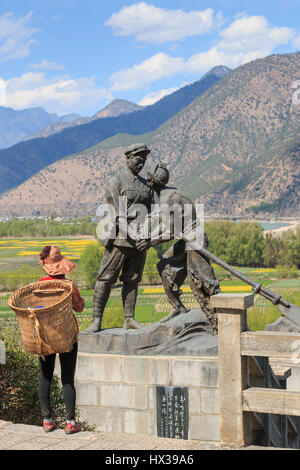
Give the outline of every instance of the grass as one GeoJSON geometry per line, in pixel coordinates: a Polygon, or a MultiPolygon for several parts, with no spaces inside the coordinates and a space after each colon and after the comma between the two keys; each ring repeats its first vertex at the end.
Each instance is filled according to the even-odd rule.
{"type": "MultiPolygon", "coordinates": [[[[24,285],[34,282],[45,274],[38,264],[38,255],[44,245],[54,244],[59,246],[63,254],[76,261],[86,246],[95,241],[86,237],[59,237],[54,239],[46,238],[28,239],[0,239],[0,289],[8,291],[12,291],[24,285]]],[[[166,315],[170,307],[162,286],[144,287],[140,284],[136,306],[136,320],[142,323],[149,323],[158,321],[166,315]]],[[[282,296],[296,305],[300,305],[300,279],[290,279],[280,280],[276,279],[276,269],[260,268],[236,267],[236,269],[253,280],[271,288],[275,292],[280,292],[282,296]]],[[[248,313],[248,323],[251,330],[264,330],[266,324],[271,323],[277,319],[280,315],[278,308],[260,296],[256,296],[255,305],[248,313]]],[[[124,318],[121,296],[121,288],[113,289],[104,314],[103,327],[113,327],[122,326],[124,318]]],[[[80,268],[70,275],[80,288],[81,295],[85,298],[85,311],[81,314],[77,314],[81,330],[86,328],[91,323],[93,302],[93,290],[81,288],[80,268]]],[[[219,278],[222,292],[227,293],[236,293],[251,292],[251,287],[238,279],[225,276],[219,276],[225,272],[213,264],[219,278]]],[[[7,306],[8,295],[0,297],[0,318],[15,318],[14,314],[7,306]]],[[[184,285],[182,299],[184,304],[194,306],[195,300],[189,285],[184,285]]]]}
{"type": "MultiPolygon", "coordinates": [[[[160,305],[162,310],[164,305],[168,305],[168,301],[164,293],[156,292],[152,296],[147,288],[147,295],[141,292],[138,296],[136,306],[136,312],[135,316],[136,320],[142,323],[149,323],[161,320],[168,312],[158,310],[160,305]]],[[[279,309],[260,295],[255,295],[255,305],[248,310],[248,325],[251,330],[264,330],[266,325],[273,322],[281,316],[279,309]]],[[[115,326],[121,327],[124,319],[122,306],[120,289],[116,289],[114,297],[110,298],[104,316],[104,321],[108,326],[111,319],[118,317],[120,321],[115,326]]],[[[300,306],[300,290],[296,288],[277,287],[272,290],[276,293],[280,293],[282,297],[294,304],[300,306]]],[[[183,296],[183,303],[187,305],[196,301],[191,293],[185,293],[183,296]]],[[[92,300],[87,300],[86,307],[92,307],[92,300]]],[[[86,314],[76,314],[79,317],[86,314]]],[[[91,295],[92,291],[86,292],[91,295]]],[[[89,315],[92,315],[92,311],[90,311],[89,315]]],[[[234,284],[233,288],[237,287],[234,284]]],[[[235,292],[240,292],[235,290],[235,292]]]]}
{"type": "MultiPolygon", "coordinates": [[[[265,299],[261,296],[256,296],[255,305],[248,310],[247,321],[248,319],[248,326],[252,331],[264,330],[266,325],[275,321],[281,316],[281,312],[279,311],[278,307],[274,305],[270,302],[265,299]]],[[[283,298],[287,300],[291,303],[295,305],[300,307],[300,291],[298,288],[284,287],[273,287],[272,290],[276,293],[280,294],[283,298]]]]}
{"type": "Polygon", "coordinates": [[[24,264],[36,264],[40,260],[38,256],[44,246],[51,245],[58,245],[62,254],[75,261],[79,259],[86,246],[92,243],[98,243],[93,239],[88,239],[83,237],[67,238],[63,237],[61,238],[42,238],[30,239],[26,238],[22,239],[10,239],[8,238],[0,239],[0,268],[4,265],[11,265],[23,263],[24,264]]]}

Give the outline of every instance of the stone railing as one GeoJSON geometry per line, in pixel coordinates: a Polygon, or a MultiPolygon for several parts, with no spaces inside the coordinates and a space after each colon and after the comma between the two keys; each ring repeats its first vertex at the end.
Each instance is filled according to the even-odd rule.
{"type": "Polygon", "coordinates": [[[217,309],[219,330],[218,337],[219,372],[219,386],[220,438],[221,444],[242,446],[252,444],[260,432],[260,444],[277,447],[294,447],[299,448],[299,418],[294,418],[300,416],[300,392],[286,390],[286,381],[291,372],[287,366],[280,370],[271,368],[269,364],[269,358],[276,359],[280,365],[280,360],[291,361],[294,349],[295,341],[300,341],[300,334],[265,331],[249,331],[247,327],[247,309],[253,305],[254,299],[254,294],[219,294],[211,297],[211,306],[217,309]]]}

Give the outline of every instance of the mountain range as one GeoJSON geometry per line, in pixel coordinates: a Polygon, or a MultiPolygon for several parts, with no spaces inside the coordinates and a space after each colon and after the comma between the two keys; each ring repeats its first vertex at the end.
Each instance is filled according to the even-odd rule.
{"type": "Polygon", "coordinates": [[[0,148],[4,148],[9,147],[21,141],[25,138],[54,122],[69,123],[79,118],[80,116],[74,113],[62,116],[59,116],[54,113],[49,113],[41,107],[31,108],[20,110],[15,110],[11,108],[0,106],[0,148]]]}
{"type": "Polygon", "coordinates": [[[128,133],[136,135],[154,130],[188,105],[229,72],[227,67],[220,66],[213,69],[198,81],[186,86],[163,98],[157,102],[140,110],[114,117],[99,118],[87,123],[65,129],[45,138],[38,138],[19,143],[9,148],[0,150],[0,194],[7,190],[20,184],[38,171],[50,164],[68,155],[80,152],[118,133],[128,133]]]}
{"type": "Polygon", "coordinates": [[[227,73],[156,129],[142,134],[119,133],[91,147],[56,161],[41,170],[19,186],[0,197],[0,214],[30,215],[55,213],[66,216],[95,214],[97,207],[103,200],[106,184],[125,162],[124,150],[127,145],[136,142],[145,142],[151,149],[143,175],[158,162],[167,163],[171,177],[171,181],[196,201],[204,203],[205,215],[224,217],[268,215],[300,217],[300,105],[292,102],[293,83],[300,79],[300,53],[270,56],[250,62],[227,73]]]}
{"type": "Polygon", "coordinates": [[[66,122],[67,121],[54,122],[35,133],[23,140],[29,140],[41,137],[47,137],[56,133],[60,132],[65,129],[69,127],[74,127],[79,125],[88,123],[96,119],[110,117],[115,117],[133,112],[142,109],[143,107],[124,99],[115,99],[110,103],[94,115],[90,117],[78,117],[72,121],[66,122]]]}

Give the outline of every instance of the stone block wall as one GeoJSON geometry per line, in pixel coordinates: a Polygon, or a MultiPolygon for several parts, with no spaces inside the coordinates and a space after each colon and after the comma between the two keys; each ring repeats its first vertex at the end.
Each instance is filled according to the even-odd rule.
{"type": "Polygon", "coordinates": [[[189,439],[198,440],[219,441],[220,437],[219,430],[220,425],[219,410],[218,365],[218,357],[156,356],[134,356],[84,353],[80,352],[78,356],[76,375],[77,404],[80,410],[80,417],[95,425],[97,430],[111,433],[144,434],[157,437],[156,386],[171,386],[188,387],[189,399],[189,439]]]}

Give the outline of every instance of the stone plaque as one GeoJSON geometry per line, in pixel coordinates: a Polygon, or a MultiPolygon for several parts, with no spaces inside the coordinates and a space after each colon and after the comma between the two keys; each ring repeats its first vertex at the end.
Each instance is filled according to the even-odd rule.
{"type": "Polygon", "coordinates": [[[157,434],[159,437],[163,437],[179,439],[188,439],[189,420],[188,403],[188,387],[171,387],[157,386],[156,389],[157,417],[157,434]]]}

